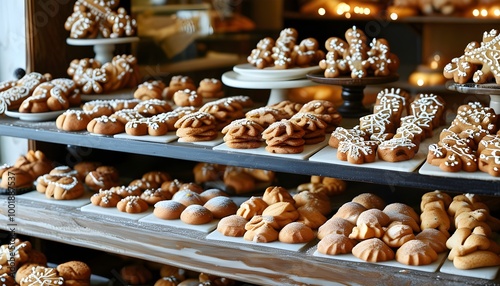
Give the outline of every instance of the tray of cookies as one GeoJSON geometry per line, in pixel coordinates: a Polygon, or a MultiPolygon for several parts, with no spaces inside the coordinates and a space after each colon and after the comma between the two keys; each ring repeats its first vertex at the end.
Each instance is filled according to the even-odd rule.
{"type": "Polygon", "coordinates": [[[481,102],[469,102],[458,107],[455,117],[447,128],[443,129],[439,135],[439,140],[429,146],[426,163],[418,172],[422,174],[450,177],[470,178],[486,180],[498,180],[500,177],[500,165],[499,148],[500,136],[497,132],[497,116],[495,111],[490,107],[483,106],[481,102]]]}

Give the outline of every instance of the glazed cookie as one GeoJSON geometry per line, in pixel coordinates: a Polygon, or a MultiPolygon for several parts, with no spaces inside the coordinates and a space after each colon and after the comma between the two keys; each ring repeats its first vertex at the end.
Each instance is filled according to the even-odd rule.
{"type": "Polygon", "coordinates": [[[304,39],[297,45],[293,47],[292,57],[296,66],[303,67],[313,66],[318,64],[320,60],[324,58],[325,54],[319,47],[319,42],[314,38],[310,37],[305,39],[304,39]]]}
{"type": "Polygon", "coordinates": [[[262,136],[266,143],[266,151],[273,153],[288,154],[292,154],[301,153],[304,149],[305,139],[304,141],[303,137],[305,133],[304,129],[295,123],[289,120],[283,119],[283,120],[273,123],[263,131],[262,136]]]}
{"type": "Polygon", "coordinates": [[[220,98],[224,96],[223,86],[221,81],[219,79],[213,78],[204,78],[204,79],[200,81],[199,86],[196,92],[204,98],[220,98]]]}
{"type": "Polygon", "coordinates": [[[154,81],[149,81],[141,83],[137,88],[134,93],[134,98],[142,100],[157,99],[164,99],[164,97],[163,93],[166,86],[165,85],[162,81],[156,80],[152,80],[154,81]]]}
{"type": "Polygon", "coordinates": [[[461,55],[463,56],[453,58],[450,63],[446,64],[443,70],[443,74],[445,78],[449,79],[453,79],[456,83],[463,84],[469,82],[472,78],[477,69],[477,65],[471,63],[465,59],[465,56],[461,55]]]}
{"type": "Polygon", "coordinates": [[[283,110],[265,106],[259,108],[253,109],[244,114],[246,118],[255,122],[262,126],[264,128],[266,128],[273,123],[279,121],[283,119],[289,119],[291,116],[283,110]]]}
{"type": "Polygon", "coordinates": [[[56,127],[61,130],[68,131],[82,131],[86,130],[88,123],[93,119],[87,111],[69,109],[62,114],[57,117],[56,122],[56,127]]]}
{"type": "Polygon", "coordinates": [[[192,106],[199,107],[203,105],[203,98],[202,96],[198,94],[196,90],[195,90],[184,89],[176,91],[173,95],[173,99],[174,103],[178,106],[192,106]]]}
{"type": "Polygon", "coordinates": [[[437,128],[445,123],[445,103],[443,99],[439,96],[434,94],[418,94],[415,98],[410,104],[410,114],[419,117],[423,117],[432,118],[432,123],[433,129],[437,128]]]}
{"type": "Polygon", "coordinates": [[[367,137],[366,133],[358,128],[352,128],[348,129],[341,127],[337,127],[331,134],[328,144],[333,148],[338,148],[340,142],[345,141],[363,141],[368,138],[367,137]]]}
{"type": "Polygon", "coordinates": [[[348,44],[343,40],[337,37],[331,37],[326,40],[325,45],[326,50],[328,51],[324,59],[320,60],[319,65],[324,71],[325,78],[334,78],[346,73],[349,69],[346,60],[343,58],[348,49],[348,44]]]}
{"type": "Polygon", "coordinates": [[[300,112],[292,116],[293,117],[289,120],[295,123],[302,128],[305,132],[303,139],[305,140],[305,144],[308,145],[319,143],[325,140],[326,136],[326,131],[327,124],[317,116],[312,113],[302,113],[300,112]]]}
{"type": "Polygon", "coordinates": [[[216,129],[216,122],[215,117],[208,113],[204,112],[196,112],[184,116],[175,123],[176,133],[180,140],[186,142],[203,141],[207,141],[215,139],[217,137],[218,133],[216,129]]]}
{"type": "Polygon", "coordinates": [[[242,149],[248,149],[257,148],[262,145],[262,133],[265,129],[263,127],[254,121],[244,118],[242,119],[232,121],[229,125],[225,126],[221,131],[224,135],[223,139],[226,145],[231,148],[242,149]]]}
{"type": "Polygon", "coordinates": [[[204,104],[199,110],[201,112],[205,112],[210,114],[214,116],[217,122],[217,129],[221,130],[233,121],[244,117],[243,107],[240,103],[234,100],[228,99],[222,99],[212,101],[204,104]]]}
{"type": "Polygon", "coordinates": [[[256,48],[252,49],[251,54],[247,58],[248,63],[249,63],[257,68],[262,69],[269,66],[273,66],[272,49],[275,44],[275,40],[270,37],[265,37],[257,42],[256,48]]]}
{"type": "Polygon", "coordinates": [[[133,213],[140,213],[145,212],[148,208],[149,207],[148,203],[139,197],[137,196],[127,196],[119,201],[116,206],[118,210],[122,212],[133,213]]]}
{"type": "Polygon", "coordinates": [[[168,112],[172,110],[172,106],[165,100],[151,99],[150,100],[142,101],[135,106],[134,109],[144,116],[149,117],[162,113],[168,112]]]}
{"type": "Polygon", "coordinates": [[[91,203],[94,205],[102,207],[116,207],[117,203],[121,200],[120,196],[114,192],[110,190],[99,190],[99,192],[92,195],[90,199],[91,203]]]}
{"type": "Polygon", "coordinates": [[[280,35],[276,41],[274,47],[272,48],[272,52],[271,56],[274,61],[274,68],[279,69],[286,69],[290,68],[294,66],[293,56],[292,53],[297,40],[298,34],[297,30],[293,28],[286,28],[280,31],[280,35]]]}
{"type": "Polygon", "coordinates": [[[288,100],[282,100],[282,101],[266,106],[268,107],[280,110],[284,110],[288,115],[288,118],[290,118],[294,115],[300,111],[303,106],[303,104],[301,103],[295,102],[288,100]]]}
{"type": "Polygon", "coordinates": [[[346,140],[340,142],[337,151],[337,158],[342,161],[347,161],[351,163],[356,164],[370,163],[375,161],[376,157],[376,151],[378,146],[375,141],[350,141],[346,140]]]}
{"type": "Polygon", "coordinates": [[[88,123],[87,127],[87,131],[94,134],[107,135],[113,135],[125,132],[125,125],[113,117],[103,116],[99,116],[101,117],[94,118],[88,123]]]}
{"type": "Polygon", "coordinates": [[[498,43],[500,39],[500,34],[497,29],[492,29],[489,31],[484,31],[481,43],[476,42],[472,42],[467,45],[464,52],[464,56],[465,60],[478,66],[478,70],[474,72],[472,79],[476,83],[484,83],[489,82],[492,78],[498,84],[500,84],[500,67],[497,61],[493,60],[495,57],[498,50],[498,43]]]}
{"type": "Polygon", "coordinates": [[[188,89],[189,90],[195,90],[197,89],[191,77],[187,76],[179,75],[177,75],[172,77],[166,90],[166,99],[172,99],[173,96],[176,91],[188,89]]]}
{"type": "Polygon", "coordinates": [[[312,113],[316,115],[316,116],[327,124],[325,131],[328,132],[332,132],[335,128],[339,126],[342,120],[342,116],[337,110],[334,104],[330,101],[316,99],[318,100],[312,100],[304,104],[299,111],[301,113],[312,113]]]}

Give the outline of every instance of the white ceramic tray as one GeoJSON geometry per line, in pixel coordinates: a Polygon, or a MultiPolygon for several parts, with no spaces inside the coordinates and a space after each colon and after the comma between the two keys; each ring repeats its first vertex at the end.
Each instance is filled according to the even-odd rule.
{"type": "Polygon", "coordinates": [[[139,136],[130,135],[126,133],[115,134],[113,137],[115,138],[126,139],[151,142],[162,143],[166,143],[174,141],[178,139],[178,138],[175,133],[175,130],[164,135],[158,136],[147,135],[139,136]]]}
{"type": "Polygon", "coordinates": [[[445,261],[439,270],[439,272],[456,275],[476,278],[487,279],[492,280],[496,278],[500,270],[500,266],[492,267],[486,267],[474,269],[470,269],[464,270],[455,268],[452,261],[446,259],[445,261]]]}
{"type": "Polygon", "coordinates": [[[437,166],[432,165],[427,162],[425,162],[419,170],[419,173],[423,175],[427,175],[444,177],[453,178],[474,179],[479,180],[496,181],[500,181],[500,177],[496,177],[492,176],[487,173],[481,171],[471,172],[460,171],[458,172],[446,172],[442,170],[437,166]]]}
{"type": "Polygon", "coordinates": [[[291,80],[296,79],[305,78],[307,73],[314,72],[322,69],[317,65],[309,67],[302,68],[298,67],[287,69],[277,69],[274,67],[267,67],[263,69],[259,69],[252,65],[248,63],[234,66],[233,69],[236,73],[243,75],[247,77],[257,78],[261,80],[267,81],[282,80],[291,80]]]}
{"type": "Polygon", "coordinates": [[[276,241],[265,243],[259,243],[251,241],[246,240],[242,237],[237,237],[225,236],[218,231],[216,230],[207,235],[206,239],[222,241],[251,245],[256,245],[286,250],[297,252],[302,250],[312,244],[318,241],[314,240],[308,243],[302,243],[292,244],[276,241]]]}
{"type": "Polygon", "coordinates": [[[305,160],[319,150],[323,148],[327,145],[328,141],[326,138],[323,142],[317,144],[309,145],[304,145],[304,151],[300,153],[294,154],[282,154],[272,153],[268,152],[265,148],[266,146],[264,142],[261,147],[252,149],[237,149],[228,147],[225,143],[214,147],[213,150],[233,152],[243,153],[248,154],[270,156],[277,157],[281,157],[291,159],[305,160]]]}
{"type": "Polygon", "coordinates": [[[433,131],[433,136],[424,140],[420,143],[419,150],[413,159],[399,162],[389,162],[381,160],[377,157],[375,161],[371,163],[357,164],[353,164],[346,161],[342,161],[337,158],[337,149],[327,146],[309,158],[309,161],[336,164],[334,165],[355,166],[362,168],[369,168],[387,170],[406,172],[414,172],[426,159],[429,145],[438,141],[440,133],[442,129],[438,129],[433,131]]]}
{"type": "Polygon", "coordinates": [[[206,141],[187,142],[183,141],[183,139],[182,138],[178,138],[177,142],[180,143],[184,144],[188,144],[204,146],[213,147],[218,145],[222,143],[223,141],[223,135],[221,134],[219,134],[214,140],[206,141]]]}
{"type": "Polygon", "coordinates": [[[94,214],[106,215],[134,220],[138,220],[152,213],[154,207],[150,207],[147,211],[140,213],[131,213],[123,212],[119,211],[116,207],[105,208],[105,207],[96,206],[92,204],[88,204],[84,206],[82,206],[80,210],[83,212],[96,213],[94,214]]]}
{"type": "Polygon", "coordinates": [[[44,194],[35,190],[18,196],[19,198],[51,204],[61,205],[71,207],[80,207],[86,205],[90,202],[90,198],[92,195],[92,193],[86,191],[82,197],[76,199],[70,200],[58,200],[51,198],[47,198],[44,194]]]}
{"type": "Polygon", "coordinates": [[[177,228],[188,229],[208,233],[212,231],[216,228],[219,221],[217,218],[208,223],[199,225],[193,225],[182,222],[180,219],[170,220],[161,219],[157,217],[153,214],[150,214],[140,219],[139,218],[139,222],[148,223],[173,227],[177,228]]]}
{"type": "Polygon", "coordinates": [[[87,39],[69,38],[66,39],[67,44],[74,46],[86,46],[103,45],[122,44],[127,43],[138,42],[139,41],[139,37],[121,37],[117,38],[91,38],[87,39]]]}
{"type": "Polygon", "coordinates": [[[447,257],[448,253],[442,253],[438,255],[438,259],[434,262],[428,265],[416,266],[411,265],[407,265],[400,263],[395,260],[386,261],[382,262],[377,262],[373,263],[362,260],[351,254],[332,255],[322,254],[316,250],[313,254],[313,256],[322,257],[331,259],[336,260],[350,261],[354,262],[367,263],[394,267],[414,270],[426,272],[436,272],[447,257]]]}
{"type": "Polygon", "coordinates": [[[23,113],[15,111],[8,111],[8,110],[4,112],[7,116],[20,119],[20,120],[37,122],[50,120],[55,119],[61,114],[65,112],[67,110],[62,110],[46,112],[36,113],[23,113]]]}

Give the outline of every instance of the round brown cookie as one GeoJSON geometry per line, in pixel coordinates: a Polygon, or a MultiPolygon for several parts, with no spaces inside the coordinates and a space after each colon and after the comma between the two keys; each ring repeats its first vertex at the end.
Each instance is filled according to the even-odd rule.
{"type": "Polygon", "coordinates": [[[204,79],[200,81],[199,86],[196,92],[204,98],[220,98],[224,96],[223,87],[222,83],[219,79],[213,78],[204,78],[204,79]]]}

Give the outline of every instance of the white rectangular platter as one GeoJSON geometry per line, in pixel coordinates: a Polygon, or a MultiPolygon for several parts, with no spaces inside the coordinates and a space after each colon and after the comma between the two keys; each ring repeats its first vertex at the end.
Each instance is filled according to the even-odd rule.
{"type": "Polygon", "coordinates": [[[52,198],[47,198],[44,194],[34,190],[34,191],[23,194],[18,196],[19,198],[51,204],[66,206],[71,207],[80,207],[86,205],[90,203],[90,198],[93,194],[90,192],[86,191],[82,197],[76,199],[68,200],[59,200],[52,198]]]}
{"type": "Polygon", "coordinates": [[[179,143],[185,144],[189,144],[203,146],[211,147],[216,146],[222,143],[223,141],[223,136],[224,135],[220,134],[214,140],[204,141],[187,142],[182,139],[183,138],[178,138],[177,141],[179,143]]]}
{"type": "Polygon", "coordinates": [[[496,278],[500,270],[500,266],[492,267],[486,267],[474,269],[470,269],[464,270],[455,268],[452,261],[446,259],[439,271],[440,272],[450,274],[463,276],[476,278],[487,279],[492,280],[496,278]]]}
{"type": "Polygon", "coordinates": [[[312,243],[302,243],[292,244],[276,241],[265,243],[259,243],[251,241],[246,240],[242,237],[237,237],[225,236],[216,230],[208,234],[206,238],[212,240],[224,241],[233,243],[237,243],[251,245],[257,245],[267,247],[280,249],[298,252],[302,250],[306,247],[312,243]]]}
{"type": "Polygon", "coordinates": [[[219,221],[215,219],[208,223],[199,225],[193,225],[185,223],[179,219],[171,220],[160,219],[153,214],[150,214],[140,219],[139,218],[139,222],[148,223],[173,227],[185,229],[189,229],[198,231],[208,233],[216,228],[219,221]]]}
{"type": "Polygon", "coordinates": [[[153,209],[151,206],[147,211],[140,213],[131,213],[123,212],[119,211],[116,207],[105,208],[105,207],[96,206],[92,204],[89,204],[84,206],[79,209],[83,212],[87,212],[96,214],[112,216],[117,217],[124,218],[132,220],[139,220],[139,219],[148,215],[152,213],[153,209]]]}
{"type": "Polygon", "coordinates": [[[124,133],[120,133],[113,136],[114,138],[127,139],[142,141],[160,143],[168,143],[177,140],[178,138],[174,131],[170,132],[167,133],[167,134],[159,136],[146,135],[140,136],[135,136],[124,133]]]}
{"type": "Polygon", "coordinates": [[[270,153],[265,149],[266,145],[263,143],[261,147],[252,149],[237,149],[228,147],[225,143],[214,147],[213,150],[218,150],[223,151],[243,153],[248,154],[268,156],[281,157],[285,158],[294,159],[304,160],[308,158],[316,152],[321,149],[327,145],[328,141],[326,139],[322,142],[317,144],[307,145],[304,146],[304,151],[300,153],[294,154],[284,154],[270,153]]]}
{"type": "Polygon", "coordinates": [[[419,173],[423,175],[427,175],[445,177],[452,178],[473,179],[477,180],[500,181],[500,177],[496,177],[492,176],[487,173],[479,171],[473,172],[467,172],[463,171],[455,172],[446,172],[442,170],[437,166],[434,166],[426,162],[425,162],[419,170],[419,173]]]}
{"type": "Polygon", "coordinates": [[[406,172],[414,172],[426,159],[429,145],[438,141],[441,128],[438,130],[434,130],[433,137],[425,139],[424,141],[420,143],[419,149],[414,158],[410,160],[397,162],[389,162],[381,160],[377,157],[375,161],[371,163],[357,164],[353,164],[346,161],[342,161],[337,158],[337,149],[327,146],[320,150],[309,158],[309,161],[325,163],[346,166],[354,166],[362,168],[367,168],[387,170],[406,172]]]}
{"type": "MultiPolygon", "coordinates": [[[[386,261],[382,262],[376,262],[372,264],[374,264],[394,267],[414,270],[426,272],[436,272],[447,257],[447,253],[442,253],[438,255],[438,259],[434,262],[428,265],[416,266],[411,265],[407,265],[400,263],[395,260],[386,261]]],[[[332,255],[322,254],[316,250],[313,254],[314,256],[327,258],[335,260],[339,260],[356,262],[365,263],[371,263],[373,262],[368,262],[358,258],[351,254],[332,255]]]]}

